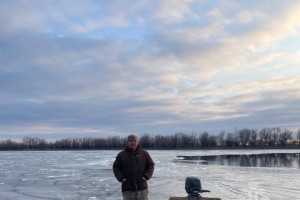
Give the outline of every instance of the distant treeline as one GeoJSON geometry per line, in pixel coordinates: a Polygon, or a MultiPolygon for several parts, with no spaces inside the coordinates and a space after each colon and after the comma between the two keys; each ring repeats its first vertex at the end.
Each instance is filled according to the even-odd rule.
{"type": "MultiPolygon", "coordinates": [[[[215,148],[273,148],[282,147],[286,148],[291,147],[300,147],[300,128],[297,132],[293,132],[287,129],[275,128],[264,128],[259,131],[252,129],[237,129],[233,132],[229,132],[221,131],[217,134],[210,134],[206,132],[200,133],[199,134],[193,133],[188,134],[184,133],[176,133],[172,135],[156,135],[144,134],[140,136],[139,142],[143,148],[150,149],[192,149],[215,148]]],[[[9,139],[0,141],[0,150],[85,150],[108,149],[121,149],[125,147],[127,143],[127,138],[116,136],[103,138],[69,138],[53,141],[47,141],[41,138],[25,137],[20,141],[14,141],[9,139]]]]}

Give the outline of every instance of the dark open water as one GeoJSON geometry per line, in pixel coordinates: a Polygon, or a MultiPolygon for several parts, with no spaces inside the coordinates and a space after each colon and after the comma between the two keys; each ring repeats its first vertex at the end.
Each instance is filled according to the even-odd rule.
{"type": "Polygon", "coordinates": [[[260,154],[238,155],[219,155],[197,156],[177,156],[182,159],[175,160],[175,162],[189,162],[208,165],[223,165],[230,166],[253,167],[272,167],[295,168],[300,168],[300,153],[269,153],[265,154],[260,154]]]}

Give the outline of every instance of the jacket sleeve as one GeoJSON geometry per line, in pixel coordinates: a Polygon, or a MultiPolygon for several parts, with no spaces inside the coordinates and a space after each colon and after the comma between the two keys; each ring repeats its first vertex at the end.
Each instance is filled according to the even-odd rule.
{"type": "Polygon", "coordinates": [[[122,181],[125,177],[123,173],[122,172],[122,166],[121,162],[120,155],[118,154],[113,164],[113,172],[116,178],[119,182],[123,182],[122,181]]]}
{"type": "Polygon", "coordinates": [[[154,171],[154,165],[155,165],[153,161],[148,152],[146,154],[146,170],[144,176],[148,181],[152,176],[154,171]]]}

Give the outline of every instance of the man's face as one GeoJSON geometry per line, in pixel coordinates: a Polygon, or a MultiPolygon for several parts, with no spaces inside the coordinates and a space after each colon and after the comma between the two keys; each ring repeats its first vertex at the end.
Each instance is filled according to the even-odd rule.
{"type": "Polygon", "coordinates": [[[134,150],[136,149],[138,145],[138,141],[136,140],[130,140],[129,142],[128,140],[128,145],[129,149],[134,150]]]}

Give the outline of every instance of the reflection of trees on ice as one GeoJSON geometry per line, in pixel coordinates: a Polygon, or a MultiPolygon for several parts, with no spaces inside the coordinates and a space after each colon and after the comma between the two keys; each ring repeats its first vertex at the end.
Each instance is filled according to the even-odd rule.
{"type": "Polygon", "coordinates": [[[270,200],[269,197],[265,196],[265,189],[260,187],[259,186],[256,182],[252,181],[248,184],[249,186],[249,188],[243,189],[244,195],[239,195],[238,200],[270,200]]]}

